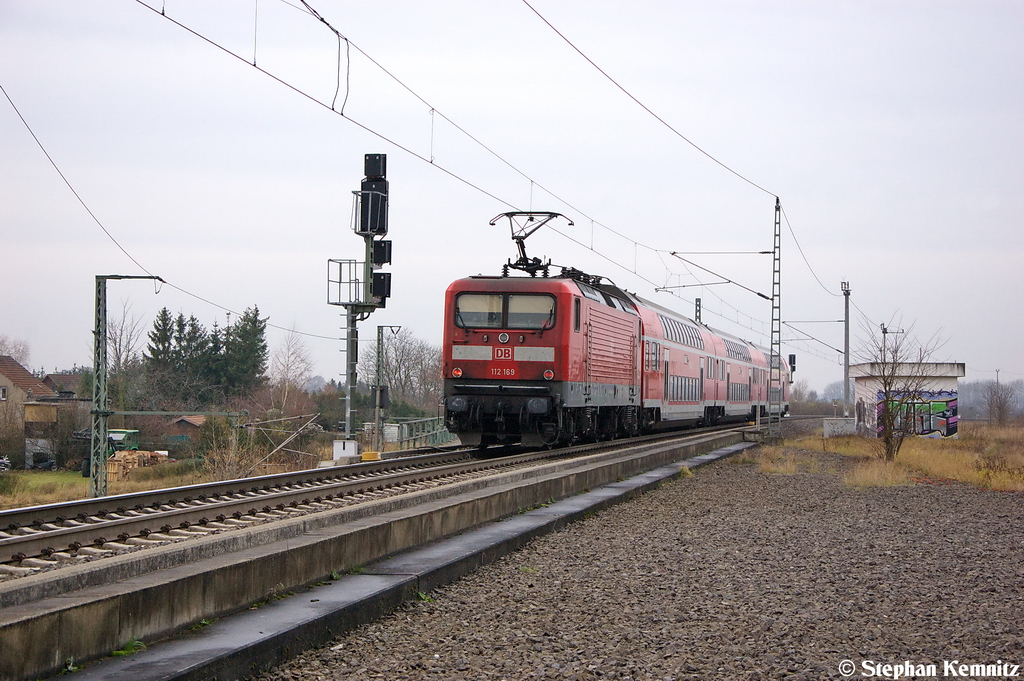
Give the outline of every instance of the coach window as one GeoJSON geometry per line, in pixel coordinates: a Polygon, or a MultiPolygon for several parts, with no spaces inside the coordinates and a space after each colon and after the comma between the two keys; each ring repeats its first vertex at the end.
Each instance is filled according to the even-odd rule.
{"type": "Polygon", "coordinates": [[[502,318],[503,296],[499,294],[488,294],[462,293],[457,296],[455,302],[455,325],[465,328],[502,328],[502,318]]]}
{"type": "Polygon", "coordinates": [[[581,326],[581,298],[574,298],[574,331],[579,333],[581,326]]]}
{"type": "Polygon", "coordinates": [[[555,298],[550,295],[530,295],[510,294],[508,302],[508,321],[507,328],[522,329],[532,329],[543,330],[553,328],[555,321],[555,298]]]}

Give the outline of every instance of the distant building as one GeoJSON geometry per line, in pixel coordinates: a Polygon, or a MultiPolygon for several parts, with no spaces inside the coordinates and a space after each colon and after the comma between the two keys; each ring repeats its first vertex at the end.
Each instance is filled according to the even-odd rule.
{"type": "Polygon", "coordinates": [[[10,356],[0,355],[0,436],[8,449],[4,454],[20,454],[23,450],[31,464],[31,457],[38,453],[45,459],[52,451],[52,441],[47,435],[57,420],[57,410],[55,405],[43,403],[39,400],[58,399],[58,394],[43,383],[10,356]]]}
{"type": "MultiPolygon", "coordinates": [[[[41,382],[60,396],[66,398],[75,397],[79,397],[78,393],[84,374],[76,373],[68,374],[49,374],[44,377],[41,382]]],[[[87,394],[80,397],[89,397],[87,394]]]]}
{"type": "Polygon", "coordinates": [[[0,355],[0,402],[7,402],[23,406],[25,402],[42,397],[57,397],[57,392],[48,387],[10,356],[0,355]]]}
{"type": "Polygon", "coordinates": [[[67,436],[58,437],[59,425],[68,431],[88,427],[91,400],[74,398],[81,376],[55,374],[41,380],[36,377],[9,356],[0,356],[0,449],[0,453],[16,457],[20,462],[22,454],[27,465],[55,459],[62,465],[81,456],[81,452],[67,436]],[[59,382],[47,383],[50,378],[60,378],[59,382]],[[72,389],[63,389],[73,383],[72,389]]]}
{"type": "MultiPolygon", "coordinates": [[[[939,438],[957,438],[958,426],[958,379],[965,375],[965,363],[930,363],[914,364],[908,363],[896,366],[896,385],[916,384],[919,388],[905,406],[899,426],[906,426],[908,431],[920,437],[939,438]]],[[[855,379],[855,410],[857,433],[869,437],[878,437],[878,415],[882,410],[885,398],[879,378],[887,367],[878,363],[865,363],[850,366],[850,376],[855,379]]],[[[905,395],[899,394],[890,397],[901,398],[905,395]]]]}
{"type": "Polygon", "coordinates": [[[202,415],[188,415],[176,418],[172,420],[169,434],[171,441],[175,441],[179,442],[187,440],[194,440],[198,439],[198,434],[206,420],[206,416],[202,415]]]}

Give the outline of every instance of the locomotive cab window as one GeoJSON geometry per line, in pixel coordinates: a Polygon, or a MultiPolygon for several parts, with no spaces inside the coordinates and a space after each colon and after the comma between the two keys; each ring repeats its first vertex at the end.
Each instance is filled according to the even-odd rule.
{"type": "Polygon", "coordinates": [[[555,322],[555,299],[552,295],[461,293],[456,297],[454,317],[456,325],[463,328],[480,329],[497,329],[501,328],[535,330],[544,330],[552,328],[555,322]]]}
{"type": "Polygon", "coordinates": [[[465,328],[502,328],[503,314],[503,296],[499,294],[486,294],[462,293],[457,296],[455,302],[455,323],[459,326],[465,328]]]}
{"type": "Polygon", "coordinates": [[[553,296],[547,295],[529,295],[509,294],[508,301],[507,327],[517,329],[528,329],[543,330],[553,328],[555,320],[555,300],[553,296]]]}

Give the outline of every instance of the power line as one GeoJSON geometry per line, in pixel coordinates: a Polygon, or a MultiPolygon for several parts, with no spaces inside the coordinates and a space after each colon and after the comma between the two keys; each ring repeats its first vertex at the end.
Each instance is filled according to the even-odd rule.
{"type": "Polygon", "coordinates": [[[784,219],[802,258],[811,274],[821,287],[827,293],[835,297],[841,297],[842,293],[835,293],[828,289],[820,280],[806,257],[785,212],[780,203],[780,208],[784,219]]]}
{"type": "Polygon", "coordinates": [[[126,256],[147,275],[156,276],[135,259],[113,236],[100,221],[84,201],[55,162],[4,88],[0,84],[0,89],[42,152],[75,197],[92,219],[115,245],[126,256]]]}
{"type": "Polygon", "coordinates": [[[251,63],[243,57],[211,39],[150,6],[141,0],[134,0],[138,3],[214,47],[235,58],[251,67],[299,95],[332,112],[368,133],[422,161],[430,164],[456,180],[508,207],[517,210],[521,209],[477,185],[449,170],[431,161],[418,153],[379,132],[333,108],[310,94],[257,65],[251,63]]]}
{"type": "MultiPolygon", "coordinates": [[[[216,42],[139,0],[135,1],[202,40],[251,67],[294,92],[331,111],[356,126],[416,158],[437,168],[451,177],[506,206],[519,210],[518,206],[504,200],[446,168],[400,144],[381,133],[329,106],[312,95],[249,61],[216,42]]],[[[634,248],[643,248],[656,254],[660,251],[637,241],[591,218],[587,214],[534,180],[527,174],[499,155],[435,108],[430,108],[457,129],[519,174],[562,203],[604,229],[634,244],[634,248]]],[[[628,271],[657,288],[656,283],[593,248],[552,227],[553,231],[592,252],[616,266],[628,271]]],[[[428,102],[381,65],[349,39],[341,37],[426,106],[431,106],[428,102]]],[[[342,35],[318,14],[309,13],[321,21],[337,34],[342,35]]],[[[715,295],[723,304],[728,306],[736,312],[751,317],[715,295]]],[[[710,311],[730,321],[726,316],[710,311]]],[[[291,7],[302,10],[286,2],[291,7]]],[[[735,323],[742,325],[737,319],[735,323]]]]}
{"type": "MultiPolygon", "coordinates": [[[[416,158],[437,168],[454,179],[504,205],[519,210],[518,206],[497,196],[474,183],[439,164],[435,163],[433,158],[427,158],[390,138],[336,109],[303,90],[249,61],[220,44],[150,6],[141,0],[135,1],[170,21],[200,39],[243,62],[296,93],[333,112],[356,126],[416,158]]],[[[635,249],[643,248],[657,254],[662,252],[639,242],[591,218],[587,214],[531,178],[528,174],[518,168],[434,107],[422,97],[334,27],[304,0],[300,0],[305,8],[300,8],[286,0],[280,0],[289,6],[309,14],[327,26],[339,39],[345,41],[418,100],[426,106],[430,107],[431,112],[439,115],[456,129],[517,173],[562,203],[604,229],[632,243],[635,249]]],[[[747,179],[692,143],[651,111],[606,74],[603,74],[625,93],[675,133],[720,165],[742,179],[768,194],[774,196],[774,194],[747,179]]],[[[626,270],[657,288],[658,284],[637,272],[635,267],[631,269],[581,242],[558,230],[553,228],[556,233],[587,249],[616,266],[626,270]]],[[[712,293],[720,301],[734,310],[737,314],[736,324],[743,326],[737,315],[743,314],[753,321],[754,318],[736,308],[717,295],[712,293]]],[[[790,231],[796,242],[796,237],[790,224],[790,231]]],[[[707,310],[726,319],[724,315],[707,310]]],[[[666,266],[667,272],[672,273],[671,269],[666,266]]],[[[745,327],[756,332],[753,327],[745,327]]],[[[759,320],[762,325],[762,334],[764,322],[759,320]]],[[[588,61],[592,61],[580,52],[588,61]]],[[[538,13],[542,20],[547,21],[538,13]]],[[[552,30],[558,31],[551,26],[552,30]]],[[[595,68],[601,69],[594,64],[595,68]]]]}
{"type": "MultiPolygon", "coordinates": [[[[627,90],[581,50],[549,21],[534,8],[527,0],[523,0],[524,4],[532,11],[553,31],[574,50],[623,93],[664,126],[698,151],[743,181],[770,195],[775,196],[775,194],[741,174],[705,150],[685,136],[627,90]]],[[[839,296],[824,286],[811,266],[799,243],[791,224],[786,216],[787,226],[805,263],[819,285],[830,295],[839,296]]]]}
{"type": "Polygon", "coordinates": [[[627,90],[599,66],[560,31],[556,28],[527,1],[523,0],[524,4],[532,11],[565,42],[617,88],[674,134],[705,156],[738,178],[769,195],[775,197],[776,195],[733,169],[682,134],[627,90]]]}
{"type": "MultiPolygon", "coordinates": [[[[143,272],[164,284],[186,295],[229,313],[241,316],[241,313],[207,299],[155,275],[143,265],[116,239],[95,214],[70,182],[49,153],[4,88],[0,84],[0,89],[3,93],[42,152],[68,188],[95,223],[118,249],[143,272]]],[[[289,331],[309,337],[332,340],[338,340],[337,338],[302,332],[268,323],[267,326],[281,330],[289,331]]]]}
{"type": "MultiPolygon", "coordinates": [[[[660,254],[660,251],[641,243],[630,237],[592,218],[585,212],[559,196],[540,183],[496,152],[443,113],[357,45],[345,37],[305,0],[300,0],[308,13],[323,23],[341,39],[343,39],[383,72],[419,101],[429,108],[431,115],[438,115],[464,135],[504,164],[530,182],[531,188],[535,185],[563,204],[604,229],[632,243],[635,249],[642,248],[660,254]]],[[[695,144],[658,116],[648,107],[641,102],[613,79],[585,54],[580,50],[528,3],[523,1],[532,11],[586,60],[635,102],[658,120],[670,130],[698,150],[730,172],[768,194],[774,197],[774,194],[733,170],[695,144]]],[[[811,273],[826,292],[836,296],[823,285],[807,259],[787,217],[785,217],[789,230],[806,265],[811,273]]],[[[631,269],[612,259],[598,252],[592,245],[588,247],[577,240],[569,239],[617,266],[630,272],[635,275],[640,276],[635,267],[631,269]]],[[[710,293],[723,304],[727,305],[739,314],[741,311],[725,301],[719,295],[710,293]]],[[[286,4],[301,11],[303,10],[285,0],[280,0],[286,4]]],[[[640,277],[644,280],[658,288],[656,284],[644,277],[640,277]]],[[[555,232],[566,238],[570,237],[556,229],[555,232]]],[[[433,151],[428,162],[434,164],[433,151]]],[[[671,269],[662,261],[667,271],[672,274],[671,269]]],[[[690,263],[703,270],[709,271],[699,265],[690,263]]],[[[682,260],[674,251],[672,255],[682,260]]],[[[757,330],[750,327],[744,327],[753,330],[757,330]]],[[[420,160],[427,160],[419,156],[420,160]]],[[[735,285],[746,288],[739,284],[735,285]]],[[[740,324],[737,318],[736,323],[740,324]]]]}
{"type": "Polygon", "coordinates": [[[809,339],[813,340],[838,353],[842,354],[843,351],[830,345],[827,343],[815,337],[808,333],[804,330],[798,328],[789,322],[783,321],[782,323],[787,326],[808,336],[809,339]]]}

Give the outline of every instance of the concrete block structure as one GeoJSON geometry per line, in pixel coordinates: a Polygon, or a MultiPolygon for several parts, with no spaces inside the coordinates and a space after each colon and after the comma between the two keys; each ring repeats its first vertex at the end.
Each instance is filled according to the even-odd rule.
{"type": "Polygon", "coordinates": [[[890,384],[895,389],[889,399],[909,398],[904,405],[899,426],[906,426],[908,432],[920,437],[939,438],[956,438],[958,427],[958,379],[965,375],[965,363],[907,363],[894,366],[881,363],[865,363],[850,366],[850,376],[855,379],[855,405],[857,434],[869,437],[878,437],[878,416],[884,404],[883,376],[891,376],[890,384]],[[912,395],[906,395],[907,390],[913,391],[912,395]]]}

